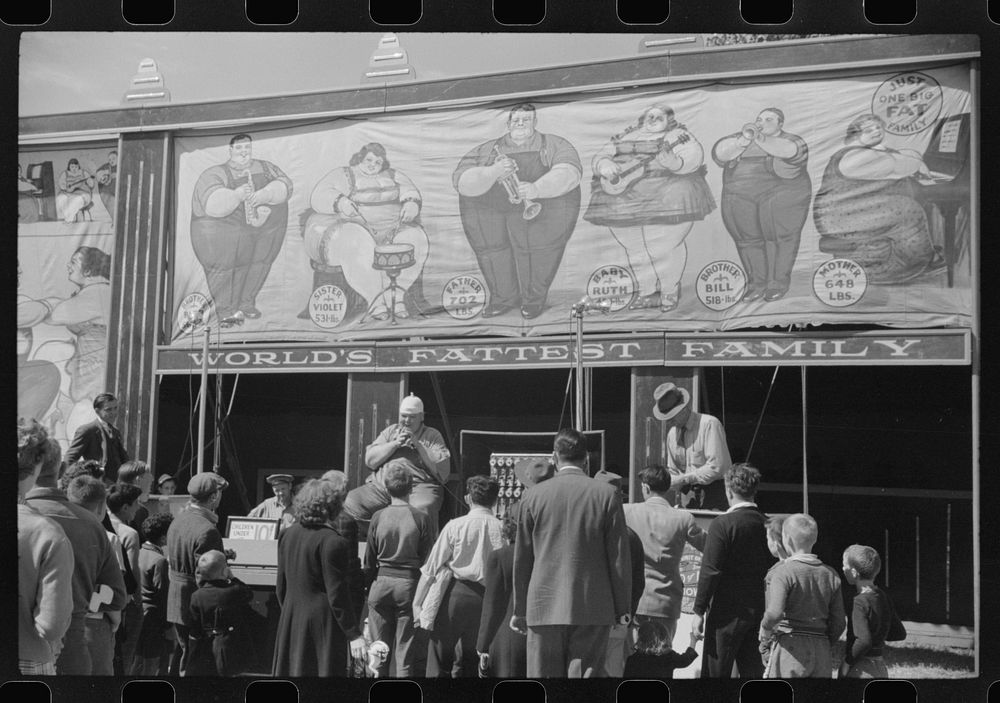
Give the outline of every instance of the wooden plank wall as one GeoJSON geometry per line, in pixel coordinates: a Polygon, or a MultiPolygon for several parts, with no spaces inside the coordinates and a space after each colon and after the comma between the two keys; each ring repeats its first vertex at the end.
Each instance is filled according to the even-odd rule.
{"type": "Polygon", "coordinates": [[[129,455],[148,461],[154,456],[152,432],[155,409],[154,349],[159,337],[158,326],[161,277],[157,274],[166,268],[165,241],[167,194],[169,139],[165,132],[147,134],[124,135],[119,146],[118,192],[114,226],[116,237],[112,275],[112,300],[109,330],[106,385],[120,400],[119,424],[129,455]]]}
{"type": "Polygon", "coordinates": [[[405,391],[407,378],[401,373],[381,373],[377,374],[351,374],[348,383],[348,407],[346,420],[344,470],[348,475],[348,488],[355,488],[363,483],[370,472],[364,463],[364,448],[373,441],[384,428],[397,421],[399,404],[405,391]]]}

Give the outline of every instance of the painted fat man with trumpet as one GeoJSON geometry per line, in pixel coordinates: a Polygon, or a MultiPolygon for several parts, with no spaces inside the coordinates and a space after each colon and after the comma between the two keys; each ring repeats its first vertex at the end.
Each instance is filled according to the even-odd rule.
{"type": "Polygon", "coordinates": [[[257,297],[281,248],[287,228],[288,216],[287,202],[292,193],[292,181],[273,163],[253,158],[252,137],[247,134],[237,134],[230,139],[228,162],[205,169],[196,182],[192,205],[191,240],[195,254],[203,268],[219,322],[226,327],[261,317],[262,313],[256,306],[257,297]]]}
{"type": "Polygon", "coordinates": [[[673,109],[658,103],[646,109],[635,122],[616,135],[594,156],[592,163],[593,176],[592,197],[583,219],[596,225],[607,226],[624,249],[631,269],[636,278],[638,292],[628,308],[670,311],[679,305],[681,280],[687,261],[686,238],[695,223],[715,209],[715,201],[705,179],[703,147],[685,126],[676,121],[673,109]]]}
{"type": "Polygon", "coordinates": [[[514,107],[508,112],[507,133],[478,145],[461,159],[453,175],[453,183],[459,194],[460,216],[466,236],[475,254],[490,294],[490,300],[483,311],[483,317],[494,317],[519,308],[523,319],[534,319],[543,312],[549,290],[578,217],[581,198],[579,184],[582,177],[582,166],[576,149],[564,138],[536,131],[537,114],[533,105],[526,103],[514,107]]]}
{"type": "Polygon", "coordinates": [[[785,115],[779,108],[769,107],[761,111],[754,122],[746,124],[740,131],[722,138],[713,146],[713,159],[724,168],[721,211],[724,224],[736,245],[747,279],[747,288],[741,300],[747,303],[761,299],[770,302],[781,298],[788,292],[803,227],[809,211],[812,195],[811,182],[807,172],[808,147],[800,136],[783,131],[785,115]]]}

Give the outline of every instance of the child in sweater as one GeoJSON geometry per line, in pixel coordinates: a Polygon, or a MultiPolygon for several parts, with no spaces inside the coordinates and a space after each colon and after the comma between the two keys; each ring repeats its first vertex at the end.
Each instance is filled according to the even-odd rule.
{"type": "Polygon", "coordinates": [[[817,539],[818,529],[813,517],[801,513],[791,515],[785,520],[782,529],[782,542],[789,556],[773,570],[766,594],[766,609],[760,627],[759,638],[762,642],[774,634],[776,639],[765,674],[766,678],[832,677],[832,663],[831,646],[845,630],[845,617],[840,578],[834,569],[822,563],[811,551],[817,539]]]}
{"type": "Polygon", "coordinates": [[[840,678],[888,678],[888,670],[882,655],[884,642],[906,639],[906,630],[896,613],[889,597],[883,590],[874,585],[874,580],[881,568],[881,561],[878,553],[873,547],[854,544],[847,548],[843,554],[843,572],[848,583],[855,586],[857,592],[853,601],[852,615],[848,623],[847,641],[844,660],[840,669],[840,678]]]}

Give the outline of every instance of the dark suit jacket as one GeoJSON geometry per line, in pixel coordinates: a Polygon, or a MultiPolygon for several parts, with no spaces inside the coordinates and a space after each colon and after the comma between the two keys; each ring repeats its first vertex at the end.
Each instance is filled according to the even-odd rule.
{"type": "Polygon", "coordinates": [[[709,528],[704,548],[694,608],[695,614],[703,614],[708,610],[712,619],[737,617],[760,618],[764,610],[764,577],[775,560],[767,549],[765,524],[766,518],[756,507],[742,507],[715,518],[709,528]]]}
{"type": "Polygon", "coordinates": [[[112,426],[110,434],[106,433],[100,421],[96,420],[78,427],[65,457],[67,464],[71,464],[80,459],[100,461],[105,470],[104,479],[113,482],[117,480],[117,472],[121,464],[129,460],[129,456],[125,450],[120,432],[112,426]]]}
{"type": "Polygon", "coordinates": [[[520,501],[518,529],[515,545],[514,583],[514,613],[526,617],[528,626],[553,625],[612,625],[618,616],[631,612],[631,560],[629,543],[619,491],[612,485],[593,479],[576,466],[559,469],[555,477],[526,490],[520,501]]]}
{"type": "Polygon", "coordinates": [[[487,554],[485,564],[485,592],[476,651],[490,653],[490,676],[503,678],[524,678],[526,674],[527,660],[526,637],[510,629],[509,624],[513,611],[512,601],[514,550],[513,544],[504,546],[487,554]]]}

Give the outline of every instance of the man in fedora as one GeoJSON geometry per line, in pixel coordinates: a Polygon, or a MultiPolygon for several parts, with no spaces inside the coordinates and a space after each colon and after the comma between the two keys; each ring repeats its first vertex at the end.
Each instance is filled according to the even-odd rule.
{"type": "Polygon", "coordinates": [[[676,495],[675,506],[689,509],[707,509],[725,511],[727,506],[723,480],[732,464],[723,427],[719,420],[713,416],[693,411],[690,406],[690,392],[669,381],[658,386],[654,392],[653,416],[668,424],[666,465],[671,474],[671,491],[676,495]]]}
{"type": "Polygon", "coordinates": [[[248,517],[258,517],[272,519],[282,519],[281,529],[288,528],[294,521],[292,510],[292,487],[294,480],[292,475],[284,473],[276,473],[268,476],[264,479],[272,488],[274,495],[264,500],[248,513],[248,517]]]}

